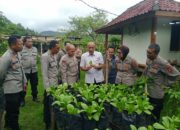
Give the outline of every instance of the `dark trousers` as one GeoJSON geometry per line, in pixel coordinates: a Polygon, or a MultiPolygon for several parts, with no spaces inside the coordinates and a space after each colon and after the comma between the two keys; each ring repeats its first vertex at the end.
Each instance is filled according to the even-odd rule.
{"type": "Polygon", "coordinates": [[[11,130],[19,130],[19,122],[18,124],[19,115],[20,99],[20,91],[19,93],[7,94],[5,94],[6,104],[6,109],[5,122],[6,126],[10,127],[11,128],[13,129],[11,130]]]}
{"type": "Polygon", "coordinates": [[[95,78],[94,81],[94,83],[85,83],[89,86],[92,84],[96,85],[100,85],[104,83],[105,82],[96,82],[95,78]]]}
{"type": "MultiPolygon", "coordinates": [[[[37,88],[38,84],[38,76],[37,72],[33,73],[28,73],[30,74],[27,73],[25,74],[28,82],[29,81],[30,81],[31,87],[31,92],[32,90],[31,94],[34,99],[38,98],[37,97],[38,92],[37,88]]],[[[22,100],[24,100],[26,93],[24,90],[21,94],[22,98],[22,100]]]]}
{"type": "Polygon", "coordinates": [[[44,113],[43,112],[44,116],[44,121],[46,125],[46,127],[50,127],[51,121],[50,107],[50,96],[46,94],[48,93],[45,91],[44,92],[44,102],[43,100],[44,106],[44,111],[43,109],[44,113]]]}
{"type": "Polygon", "coordinates": [[[152,114],[156,117],[156,121],[159,121],[160,119],[161,110],[163,109],[163,103],[164,99],[158,99],[149,97],[150,104],[151,103],[154,107],[153,111],[152,109],[152,114]]]}

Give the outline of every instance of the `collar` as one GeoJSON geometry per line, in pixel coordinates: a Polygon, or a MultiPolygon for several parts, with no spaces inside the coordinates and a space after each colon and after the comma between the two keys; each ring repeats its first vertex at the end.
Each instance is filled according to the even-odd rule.
{"type": "Polygon", "coordinates": [[[91,55],[90,54],[88,51],[88,56],[96,56],[95,55],[95,50],[94,53],[91,55]]]}
{"type": "Polygon", "coordinates": [[[18,53],[14,51],[10,48],[7,50],[11,53],[9,54],[17,55],[18,53]]]}

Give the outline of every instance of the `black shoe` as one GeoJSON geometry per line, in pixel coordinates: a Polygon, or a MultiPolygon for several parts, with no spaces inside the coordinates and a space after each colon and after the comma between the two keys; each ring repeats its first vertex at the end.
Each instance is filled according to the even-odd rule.
{"type": "Polygon", "coordinates": [[[23,107],[25,106],[25,101],[21,101],[20,106],[23,107]]]}
{"type": "Polygon", "coordinates": [[[37,103],[41,102],[39,101],[38,98],[33,98],[33,101],[37,103]]]}

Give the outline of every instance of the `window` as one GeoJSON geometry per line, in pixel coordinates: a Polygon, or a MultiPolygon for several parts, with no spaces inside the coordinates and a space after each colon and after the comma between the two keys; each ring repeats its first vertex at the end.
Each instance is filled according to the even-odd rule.
{"type": "Polygon", "coordinates": [[[180,22],[174,21],[170,23],[171,27],[171,36],[170,47],[170,51],[180,51],[180,22]]]}

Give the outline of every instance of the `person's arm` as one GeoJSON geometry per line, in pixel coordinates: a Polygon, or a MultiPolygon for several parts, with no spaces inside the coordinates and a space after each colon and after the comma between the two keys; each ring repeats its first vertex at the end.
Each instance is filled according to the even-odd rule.
{"type": "Polygon", "coordinates": [[[88,71],[93,67],[91,66],[86,66],[84,54],[83,56],[82,54],[81,58],[80,67],[82,71],[88,71]]]}
{"type": "Polygon", "coordinates": [[[46,56],[42,56],[41,58],[42,72],[43,79],[44,83],[44,87],[46,90],[49,86],[49,82],[48,73],[48,58],[46,56]]]}
{"type": "Polygon", "coordinates": [[[68,67],[67,62],[64,58],[64,56],[60,61],[60,74],[61,72],[62,83],[67,83],[67,65],[68,67]]]}
{"type": "Polygon", "coordinates": [[[5,78],[7,71],[11,63],[10,57],[4,56],[6,57],[1,57],[0,60],[0,83],[2,83],[5,78]]]}
{"type": "Polygon", "coordinates": [[[136,60],[134,59],[132,59],[131,64],[132,68],[136,71],[138,70],[138,64],[136,60]]]}
{"type": "Polygon", "coordinates": [[[169,64],[170,63],[165,60],[161,59],[160,63],[161,67],[161,71],[167,75],[169,76],[176,77],[180,75],[180,72],[173,66],[169,64]]]}
{"type": "Polygon", "coordinates": [[[138,68],[145,69],[147,67],[145,66],[147,65],[143,64],[138,63],[138,68]]]}

